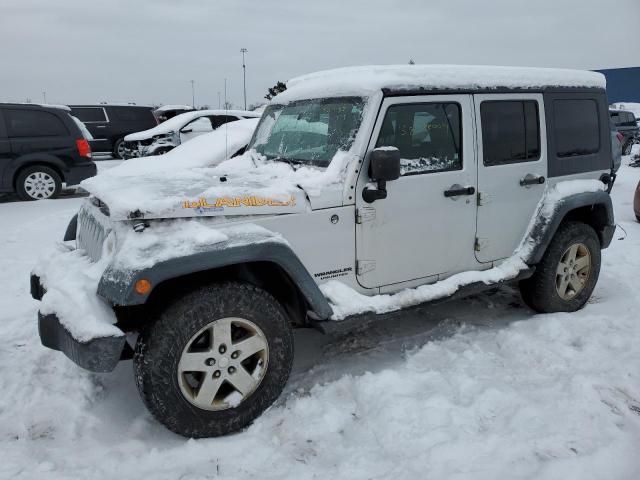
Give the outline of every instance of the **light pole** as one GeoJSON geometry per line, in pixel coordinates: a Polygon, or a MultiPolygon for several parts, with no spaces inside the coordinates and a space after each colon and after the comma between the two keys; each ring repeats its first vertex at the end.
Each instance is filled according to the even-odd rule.
{"type": "Polygon", "coordinates": [[[43,96],[43,103],[46,104],[47,104],[46,97],[46,91],[44,91],[42,92],[43,96]]]}
{"type": "Polygon", "coordinates": [[[195,88],[194,86],[195,82],[194,80],[190,80],[192,91],[192,106],[195,110],[195,88]]]}
{"type": "Polygon", "coordinates": [[[218,109],[222,108],[221,107],[221,92],[219,91],[217,92],[218,96],[218,109]]]}
{"type": "Polygon", "coordinates": [[[244,110],[248,109],[247,108],[246,97],[246,73],[245,54],[249,51],[245,48],[241,48],[240,52],[242,53],[242,57],[243,77],[243,82],[244,104],[244,110]]]}

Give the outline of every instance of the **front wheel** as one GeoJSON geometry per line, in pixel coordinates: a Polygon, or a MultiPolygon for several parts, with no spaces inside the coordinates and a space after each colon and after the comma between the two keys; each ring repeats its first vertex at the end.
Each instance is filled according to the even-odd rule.
{"type": "Polygon", "coordinates": [[[119,139],[117,139],[113,146],[112,154],[114,158],[119,159],[125,159],[126,151],[123,137],[119,139]]]}
{"type": "Polygon", "coordinates": [[[175,433],[188,437],[208,437],[222,435],[236,431],[248,425],[276,400],[282,391],[289,377],[293,358],[293,339],[291,327],[284,309],[270,294],[249,284],[230,282],[200,288],[176,300],[158,316],[157,320],[144,329],[138,337],[134,358],[134,367],[136,382],[143,401],[154,417],[175,433]]]}
{"type": "Polygon", "coordinates": [[[532,277],[520,282],[520,289],[523,300],[531,308],[541,313],[560,312],[571,312],[576,311],[583,307],[590,297],[594,289],[598,279],[601,261],[601,248],[597,234],[591,226],[580,222],[567,222],[560,226],[532,277]]]}

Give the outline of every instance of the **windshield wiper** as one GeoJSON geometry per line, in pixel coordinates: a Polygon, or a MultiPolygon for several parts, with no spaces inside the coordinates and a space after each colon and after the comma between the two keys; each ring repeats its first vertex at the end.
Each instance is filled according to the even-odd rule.
{"type": "Polygon", "coordinates": [[[295,172],[297,169],[293,160],[286,157],[279,156],[277,157],[272,158],[272,160],[277,161],[286,161],[291,167],[295,172]]]}

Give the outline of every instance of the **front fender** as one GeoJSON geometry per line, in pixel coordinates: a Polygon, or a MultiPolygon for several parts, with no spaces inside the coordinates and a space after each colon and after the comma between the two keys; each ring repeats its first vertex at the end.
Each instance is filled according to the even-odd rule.
{"type": "Polygon", "coordinates": [[[142,295],[134,290],[135,283],[141,279],[147,279],[153,288],[165,281],[193,273],[210,270],[222,267],[253,262],[272,262],[282,268],[301,292],[318,319],[325,319],[331,316],[333,310],[313,279],[297,256],[287,244],[267,237],[242,243],[228,241],[213,245],[204,251],[159,262],[151,267],[138,270],[130,270],[119,268],[113,265],[107,267],[98,285],[97,293],[112,304],[124,306],[145,304],[151,292],[142,295]]]}
{"type": "Polygon", "coordinates": [[[615,229],[615,223],[612,202],[609,194],[602,190],[590,192],[582,192],[568,196],[560,200],[554,205],[548,205],[542,204],[528,238],[533,242],[533,248],[524,260],[527,264],[532,265],[539,263],[562,221],[574,212],[586,207],[591,209],[591,214],[588,222],[594,226],[598,235],[603,249],[609,246],[615,229]]]}

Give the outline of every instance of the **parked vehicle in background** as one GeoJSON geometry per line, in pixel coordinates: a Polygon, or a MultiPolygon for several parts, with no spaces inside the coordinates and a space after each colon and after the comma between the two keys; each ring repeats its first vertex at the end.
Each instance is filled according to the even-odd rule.
{"type": "Polygon", "coordinates": [[[154,115],[159,123],[161,123],[180,114],[196,110],[192,106],[182,105],[164,105],[154,110],[154,115]]]}
{"type": "Polygon", "coordinates": [[[293,328],[309,325],[330,333],[339,323],[369,322],[374,315],[482,290],[503,282],[518,282],[524,302],[537,312],[574,312],[585,306],[599,278],[601,250],[609,246],[616,227],[610,195],[612,160],[604,75],[592,72],[527,68],[401,65],[339,69],[294,79],[265,109],[245,154],[212,168],[184,168],[177,174],[132,168],[128,177],[113,169],[82,184],[91,194],[70,224],[65,240],[77,240],[78,249],[42,259],[31,277],[32,295],[43,303],[38,318],[41,341],[89,370],[107,372],[130,353],[127,333],[138,334],[133,359],[136,385],[147,408],[172,431],[191,437],[222,435],[247,426],[276,400],[286,384],[293,361],[293,328]],[[101,277],[77,291],[89,263],[102,265],[101,277]],[[60,308],[54,300],[72,294],[81,312],[60,308]]]}
{"type": "Polygon", "coordinates": [[[612,119],[610,117],[611,131],[611,145],[612,149],[613,171],[615,173],[619,170],[622,160],[622,148],[625,140],[624,135],[617,131],[612,119]]]}
{"type": "Polygon", "coordinates": [[[54,198],[59,195],[64,183],[74,185],[96,174],[96,167],[92,160],[91,148],[76,120],[71,116],[69,107],[64,107],[30,104],[19,104],[1,103],[0,108],[0,192],[15,192],[24,200],[34,200],[54,198]]]}
{"type": "Polygon", "coordinates": [[[634,211],[637,221],[640,222],[640,181],[637,186],[635,191],[634,202],[634,211]]]}
{"type": "Polygon", "coordinates": [[[226,123],[249,118],[260,118],[260,114],[255,112],[235,110],[199,110],[180,114],[158,125],[151,129],[127,135],[123,145],[123,159],[164,154],[177,146],[203,134],[210,133],[226,123]]]}
{"type": "Polygon", "coordinates": [[[622,151],[623,155],[627,155],[631,152],[631,148],[635,140],[640,137],[640,129],[638,125],[637,120],[633,112],[622,110],[609,110],[609,114],[611,119],[615,125],[616,129],[624,136],[622,151]]]}
{"type": "Polygon", "coordinates": [[[72,114],[85,124],[95,139],[91,141],[92,151],[97,152],[108,152],[116,158],[123,158],[123,147],[122,143],[125,136],[130,133],[151,128],[158,123],[153,113],[153,108],[148,106],[103,104],[105,105],[74,105],[70,106],[72,114]]]}

